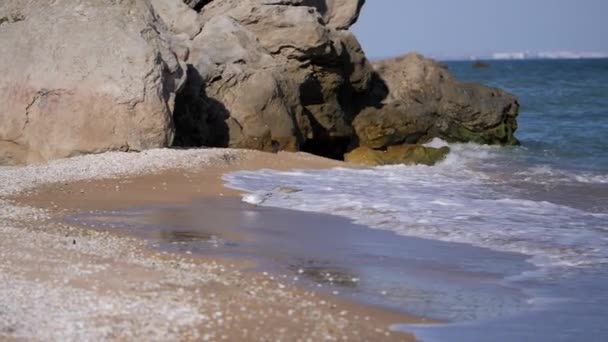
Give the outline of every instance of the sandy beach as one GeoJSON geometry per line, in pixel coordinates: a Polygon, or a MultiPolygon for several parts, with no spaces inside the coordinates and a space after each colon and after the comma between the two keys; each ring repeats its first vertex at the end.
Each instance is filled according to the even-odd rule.
{"type": "Polygon", "coordinates": [[[0,338],[10,340],[280,340],[387,340],[414,341],[414,336],[388,331],[390,324],[427,322],[400,313],[355,303],[324,293],[310,291],[285,275],[250,272],[253,260],[170,253],[151,249],[143,239],[116,230],[106,231],[66,222],[63,217],[102,210],[116,210],[140,206],[186,204],[201,198],[239,197],[239,192],[224,187],[221,178],[224,173],[237,170],[313,168],[326,168],[345,165],[339,162],[301,153],[266,154],[262,152],[211,149],[207,150],[153,150],[141,153],[111,153],[73,158],[25,167],[0,168],[0,248],[3,262],[0,266],[0,338]]]}

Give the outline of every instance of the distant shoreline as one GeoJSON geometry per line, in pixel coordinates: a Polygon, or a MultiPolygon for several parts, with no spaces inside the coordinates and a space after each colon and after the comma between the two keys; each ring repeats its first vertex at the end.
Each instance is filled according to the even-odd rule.
{"type": "MultiPolygon", "coordinates": [[[[447,57],[427,54],[428,57],[441,62],[472,62],[481,61],[485,62],[490,61],[499,62],[514,61],[570,61],[593,60],[604,60],[608,59],[608,54],[595,57],[585,56],[587,57],[536,57],[514,58],[497,58],[490,56],[467,56],[447,57]]],[[[391,57],[383,56],[378,57],[369,57],[372,62],[386,59],[391,57]]]]}
{"type": "Polygon", "coordinates": [[[437,59],[438,61],[447,62],[466,62],[487,61],[502,62],[533,61],[575,61],[598,60],[604,60],[608,59],[608,55],[603,57],[595,57],[573,58],[525,58],[521,59],[515,58],[510,59],[506,58],[500,59],[498,58],[484,57],[473,59],[464,59],[466,58],[458,59],[437,59]]]}

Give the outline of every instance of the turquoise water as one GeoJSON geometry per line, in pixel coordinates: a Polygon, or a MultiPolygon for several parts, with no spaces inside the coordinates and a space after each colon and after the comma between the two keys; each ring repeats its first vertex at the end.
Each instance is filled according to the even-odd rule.
{"type": "MultiPolygon", "coordinates": [[[[370,228],[386,230],[400,235],[445,243],[435,255],[446,269],[466,269],[498,275],[490,291],[484,291],[483,300],[474,295],[476,289],[488,286],[488,281],[454,282],[453,277],[436,272],[431,276],[418,271],[403,287],[403,291],[426,291],[428,306],[408,301],[405,296],[392,298],[392,304],[401,303],[402,310],[450,322],[439,327],[394,327],[414,331],[424,341],[608,341],[608,82],[608,60],[573,60],[569,61],[525,61],[491,62],[489,69],[473,69],[470,62],[447,62],[450,70],[458,79],[485,83],[505,89],[520,98],[521,108],[517,135],[523,146],[506,148],[465,144],[450,144],[452,152],[445,161],[435,166],[396,166],[354,170],[344,169],[280,172],[267,170],[234,173],[225,177],[229,186],[252,192],[246,200],[260,202],[264,205],[343,216],[370,228]],[[464,258],[459,258],[447,252],[449,244],[471,246],[474,250],[455,248],[464,258]],[[508,303],[514,291],[525,296],[516,304],[496,305],[492,303],[508,303]],[[280,187],[298,188],[299,192],[283,193],[280,187]],[[451,284],[453,286],[434,286],[429,290],[429,284],[451,284]],[[465,258],[469,253],[475,253],[475,258],[465,258]]],[[[380,261],[377,273],[388,279],[380,261]]],[[[443,141],[435,140],[430,145],[445,145],[443,141]]]]}

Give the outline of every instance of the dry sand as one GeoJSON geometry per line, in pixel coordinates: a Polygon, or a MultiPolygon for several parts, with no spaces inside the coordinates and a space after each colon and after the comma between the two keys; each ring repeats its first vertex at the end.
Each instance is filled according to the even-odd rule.
{"type": "Polygon", "coordinates": [[[187,203],[200,197],[239,196],[238,192],[224,188],[221,179],[223,173],[236,170],[268,168],[274,169],[315,168],[345,166],[338,162],[304,154],[268,154],[260,152],[212,149],[208,150],[154,150],[136,154],[114,153],[73,158],[36,166],[0,169],[0,331],[0,340],[27,340],[285,340],[289,341],[346,340],[390,340],[413,341],[413,336],[388,331],[389,324],[426,321],[386,310],[356,304],[299,288],[290,278],[245,272],[248,260],[226,260],[162,253],[148,249],[143,240],[129,236],[68,225],[59,220],[65,215],[94,210],[107,210],[145,205],[187,203]]]}

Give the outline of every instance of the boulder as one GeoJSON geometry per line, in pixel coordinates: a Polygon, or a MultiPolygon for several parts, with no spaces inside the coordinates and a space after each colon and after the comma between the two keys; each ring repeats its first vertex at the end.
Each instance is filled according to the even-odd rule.
{"type": "Polygon", "coordinates": [[[518,143],[514,135],[517,125],[516,119],[519,109],[519,105],[515,97],[499,89],[489,87],[479,84],[458,82],[438,63],[417,54],[409,54],[402,57],[375,62],[374,66],[381,80],[374,87],[374,94],[381,94],[383,104],[399,104],[399,108],[404,109],[403,115],[413,107],[424,106],[426,112],[435,114],[436,118],[432,135],[451,141],[509,145],[518,143]]]}
{"type": "Polygon", "coordinates": [[[175,96],[185,81],[184,67],[172,52],[165,36],[166,30],[147,0],[136,0],[106,3],[94,0],[43,0],[37,1],[5,0],[0,3],[0,18],[8,17],[13,19],[0,24],[0,123],[0,163],[11,164],[34,162],[83,154],[115,150],[140,150],[171,145],[174,135],[172,118],[175,96]]]}
{"type": "Polygon", "coordinates": [[[449,147],[436,148],[426,147],[421,145],[407,144],[397,145],[389,146],[387,150],[377,150],[364,146],[358,147],[345,155],[345,161],[356,164],[368,166],[376,166],[402,164],[405,165],[414,165],[419,164],[431,166],[444,159],[449,152],[449,147]]]}
{"type": "Polygon", "coordinates": [[[483,144],[515,145],[519,143],[514,134],[517,128],[517,118],[519,111],[519,103],[515,97],[501,90],[474,83],[457,83],[443,87],[442,92],[443,96],[438,108],[438,120],[436,121],[437,135],[449,141],[464,142],[472,142],[483,144]]]}
{"type": "Polygon", "coordinates": [[[281,1],[257,0],[226,0],[210,2],[201,13],[202,30],[191,42],[187,62],[190,66],[188,85],[179,102],[175,117],[178,131],[178,142],[222,146],[257,148],[265,150],[303,150],[340,159],[355,136],[351,123],[358,109],[353,100],[355,94],[365,94],[370,87],[373,70],[355,37],[348,31],[335,29],[326,24],[318,8],[319,2],[285,0],[281,1]],[[223,132],[226,137],[208,136],[209,132],[223,132]],[[192,129],[192,122],[199,128],[192,129]]]}
{"type": "Polygon", "coordinates": [[[363,110],[354,120],[353,125],[359,141],[360,145],[369,147],[375,149],[385,149],[392,145],[396,145],[405,143],[412,144],[423,141],[428,140],[436,118],[433,114],[428,112],[426,106],[418,105],[407,106],[402,108],[400,103],[392,103],[379,108],[373,107],[369,107],[363,110]]]}

